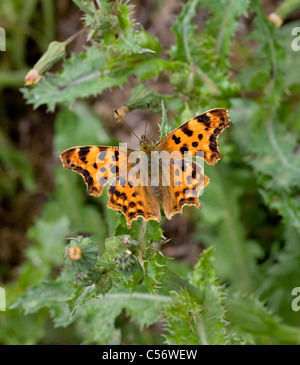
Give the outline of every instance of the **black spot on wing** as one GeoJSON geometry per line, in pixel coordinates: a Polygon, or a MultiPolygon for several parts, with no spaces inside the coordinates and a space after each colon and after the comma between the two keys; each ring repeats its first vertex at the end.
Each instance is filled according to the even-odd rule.
{"type": "Polygon", "coordinates": [[[80,159],[83,163],[86,163],[87,162],[86,157],[89,154],[90,150],[91,147],[89,146],[84,146],[86,147],[81,147],[78,153],[78,155],[80,159]]]}
{"type": "Polygon", "coordinates": [[[211,126],[210,117],[205,113],[203,114],[202,114],[196,117],[195,120],[196,118],[198,122],[204,124],[205,126],[205,127],[209,128],[211,126]]]}
{"type": "Polygon", "coordinates": [[[180,144],[181,142],[181,138],[180,137],[176,137],[175,134],[172,136],[172,138],[176,144],[180,144]]]}
{"type": "Polygon", "coordinates": [[[218,151],[217,146],[217,140],[216,142],[217,135],[213,134],[212,134],[209,139],[210,142],[209,147],[210,148],[212,152],[216,152],[218,151]]]}
{"type": "Polygon", "coordinates": [[[186,144],[185,144],[180,148],[180,152],[183,154],[186,152],[190,151],[189,150],[186,144]]]}
{"type": "Polygon", "coordinates": [[[188,136],[189,137],[191,137],[193,135],[193,131],[188,128],[188,126],[184,126],[186,127],[182,128],[182,132],[188,136]]]}
{"type": "Polygon", "coordinates": [[[117,149],[114,153],[114,156],[112,157],[113,161],[118,161],[119,159],[119,152],[117,149]]]}

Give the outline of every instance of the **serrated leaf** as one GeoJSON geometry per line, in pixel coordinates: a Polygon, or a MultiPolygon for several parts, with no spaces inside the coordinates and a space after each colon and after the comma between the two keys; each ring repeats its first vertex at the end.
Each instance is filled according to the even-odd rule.
{"type": "Polygon", "coordinates": [[[182,9],[180,14],[172,25],[172,29],[177,39],[176,45],[173,46],[170,52],[173,58],[190,63],[192,60],[192,49],[194,48],[193,41],[193,37],[194,31],[196,27],[193,25],[192,20],[195,17],[197,8],[200,4],[200,0],[189,0],[187,3],[182,5],[182,9]]]}
{"type": "Polygon", "coordinates": [[[103,298],[91,299],[85,306],[78,309],[77,315],[80,315],[87,327],[88,331],[85,338],[85,343],[90,343],[105,344],[109,343],[115,339],[116,333],[115,321],[117,317],[123,309],[131,316],[132,320],[137,322],[140,328],[151,325],[159,320],[162,307],[165,303],[169,301],[170,297],[156,295],[140,292],[136,292],[132,295],[123,292],[109,293],[103,298]]]}
{"type": "Polygon", "coordinates": [[[166,262],[168,258],[167,258],[159,251],[156,253],[151,257],[147,260],[147,252],[144,257],[146,261],[144,265],[145,269],[144,281],[149,291],[155,293],[162,286],[162,282],[166,271],[166,262]]]}
{"type": "Polygon", "coordinates": [[[22,91],[27,102],[33,104],[35,109],[41,105],[46,104],[49,111],[54,111],[55,107],[57,103],[72,104],[76,98],[83,98],[100,93],[104,90],[111,87],[121,85],[126,82],[130,73],[130,69],[127,70],[123,69],[121,74],[119,70],[111,71],[105,69],[105,53],[97,46],[87,48],[86,53],[76,54],[72,54],[70,58],[64,61],[63,68],[61,72],[54,74],[48,73],[33,89],[23,88],[22,91]]]}
{"type": "Polygon", "coordinates": [[[291,192],[292,189],[300,186],[300,153],[297,149],[298,143],[296,135],[288,131],[282,123],[281,123],[272,116],[270,116],[260,127],[260,133],[256,133],[252,129],[252,135],[253,141],[252,146],[252,150],[255,154],[255,158],[250,161],[251,164],[260,177],[263,184],[267,190],[291,192]]]}
{"type": "Polygon", "coordinates": [[[91,299],[96,297],[99,295],[99,291],[96,288],[94,284],[87,287],[81,287],[79,286],[75,283],[70,283],[72,286],[74,291],[71,294],[65,301],[68,305],[71,319],[75,312],[78,308],[79,307],[84,304],[91,299]]]}
{"type": "Polygon", "coordinates": [[[235,32],[239,25],[239,21],[238,20],[241,15],[247,16],[247,12],[250,2],[249,0],[236,1],[234,0],[225,0],[221,2],[215,0],[211,1],[207,0],[201,0],[201,5],[209,10],[212,16],[210,16],[206,22],[206,31],[209,35],[214,36],[216,40],[215,49],[216,54],[218,57],[218,66],[223,67],[227,65],[227,57],[230,51],[231,45],[235,32]]]}
{"type": "Polygon", "coordinates": [[[186,290],[176,294],[168,306],[165,307],[164,312],[165,317],[167,334],[165,336],[168,344],[174,344],[178,345],[189,344],[202,344],[204,345],[238,343],[239,341],[237,337],[229,333],[228,326],[229,323],[225,320],[224,296],[220,286],[217,285],[216,274],[214,267],[214,253],[213,248],[209,248],[208,250],[204,251],[201,258],[195,266],[191,276],[190,282],[204,292],[204,299],[203,306],[198,305],[186,290]]]}
{"type": "Polygon", "coordinates": [[[44,307],[49,308],[51,316],[54,320],[55,326],[66,326],[71,324],[67,306],[64,301],[70,294],[72,289],[65,280],[58,279],[54,281],[43,281],[36,285],[29,287],[25,293],[21,295],[15,303],[11,307],[11,309],[18,309],[25,315],[35,313],[44,307]]]}
{"type": "Polygon", "coordinates": [[[153,112],[160,112],[161,110],[161,102],[162,98],[169,100],[171,96],[160,94],[142,84],[141,84],[131,90],[130,98],[128,100],[125,104],[130,110],[138,109],[138,108],[142,109],[146,109],[147,108],[147,104],[149,101],[150,110],[153,112]]]}
{"type": "Polygon", "coordinates": [[[168,305],[164,307],[163,313],[165,321],[165,326],[166,334],[164,334],[167,345],[199,345],[201,341],[197,323],[201,310],[199,306],[190,296],[186,290],[179,293],[174,293],[172,300],[168,305]]]}
{"type": "Polygon", "coordinates": [[[228,323],[225,318],[224,295],[220,286],[217,285],[216,272],[214,266],[215,259],[213,246],[203,252],[201,257],[194,268],[191,277],[191,283],[201,290],[205,292],[203,307],[199,321],[200,334],[201,344],[229,344],[233,340],[234,342],[238,340],[230,337],[228,330],[228,323]]]}

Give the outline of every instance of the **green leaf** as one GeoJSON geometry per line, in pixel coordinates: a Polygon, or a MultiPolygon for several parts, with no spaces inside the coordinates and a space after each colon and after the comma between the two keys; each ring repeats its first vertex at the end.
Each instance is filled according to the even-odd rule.
{"type": "Polygon", "coordinates": [[[215,265],[218,276],[225,282],[229,281],[234,287],[238,287],[247,292],[251,292],[261,279],[260,274],[257,268],[257,259],[263,256],[263,252],[259,245],[253,240],[247,239],[243,222],[240,219],[240,198],[242,195],[245,187],[249,181],[249,172],[242,170],[236,172],[233,179],[230,168],[223,163],[215,167],[205,167],[205,173],[211,180],[210,184],[205,188],[203,196],[201,195],[202,209],[195,218],[198,223],[198,229],[197,238],[205,240],[206,244],[213,245],[216,249],[216,261],[215,265]]]}
{"type": "Polygon", "coordinates": [[[25,293],[21,295],[15,303],[11,307],[11,309],[17,309],[26,315],[38,312],[42,308],[49,308],[51,316],[54,320],[55,326],[66,326],[71,324],[67,305],[63,302],[71,294],[71,288],[64,278],[63,280],[60,278],[54,281],[43,281],[36,285],[29,287],[25,293]]]}
{"type": "Polygon", "coordinates": [[[164,335],[167,345],[182,345],[186,344],[193,345],[199,345],[201,342],[198,324],[201,309],[195,301],[190,296],[186,290],[179,293],[173,293],[172,301],[166,306],[165,305],[163,313],[165,320],[165,325],[166,333],[164,335]]]}
{"type": "Polygon", "coordinates": [[[200,4],[200,0],[189,0],[187,3],[182,5],[182,9],[180,14],[172,25],[172,29],[176,37],[177,42],[171,49],[171,56],[175,59],[189,63],[193,62],[192,57],[192,52],[194,48],[193,39],[194,32],[196,27],[193,25],[192,20],[195,17],[197,8],[200,4]]]}
{"type": "Polygon", "coordinates": [[[115,326],[116,317],[120,314],[123,309],[131,316],[132,320],[137,322],[141,330],[146,326],[148,326],[158,321],[160,317],[160,312],[163,304],[164,304],[170,299],[167,297],[135,292],[132,296],[122,292],[120,293],[107,294],[104,299],[92,299],[84,308],[82,307],[79,312],[87,326],[87,330],[85,339],[85,343],[90,343],[105,344],[113,342],[116,338],[117,330],[115,326]]]}
{"type": "Polygon", "coordinates": [[[69,283],[73,286],[74,292],[65,301],[68,305],[71,319],[74,315],[77,308],[84,304],[91,299],[97,297],[99,294],[99,290],[97,290],[94,284],[86,287],[81,287],[79,286],[75,283],[69,283]]]}
{"type": "Polygon", "coordinates": [[[200,339],[202,344],[223,344],[236,343],[239,341],[236,337],[229,334],[228,327],[229,322],[226,321],[224,302],[224,294],[221,288],[218,284],[214,265],[215,259],[213,246],[204,251],[197,264],[196,264],[192,273],[190,282],[201,290],[205,292],[205,296],[203,304],[203,309],[199,321],[199,327],[200,339]]]}
{"type": "Polygon", "coordinates": [[[238,292],[234,293],[231,293],[226,302],[226,308],[228,311],[227,316],[232,323],[236,324],[247,332],[254,334],[257,338],[257,342],[264,340],[265,336],[274,339],[275,343],[290,344],[300,344],[300,331],[298,327],[286,325],[280,322],[280,318],[267,309],[263,303],[257,299],[254,295],[250,296],[246,296],[238,292]]]}
{"type": "Polygon", "coordinates": [[[163,237],[163,231],[157,221],[151,220],[147,223],[141,218],[137,220],[132,222],[132,225],[130,229],[127,228],[126,220],[124,215],[119,215],[119,220],[114,232],[114,235],[118,236],[125,235],[129,235],[133,238],[141,242],[145,242],[149,241],[154,242],[159,242],[163,237]]]}
{"type": "Polygon", "coordinates": [[[201,5],[209,10],[213,16],[210,16],[206,22],[206,32],[209,34],[214,36],[216,40],[215,51],[218,58],[218,66],[222,67],[226,66],[228,62],[227,57],[230,52],[234,35],[239,25],[239,16],[247,16],[247,12],[250,2],[249,0],[236,1],[234,0],[227,0],[220,2],[215,0],[211,1],[207,0],[201,0],[201,5]]]}
{"type": "Polygon", "coordinates": [[[169,100],[171,96],[164,94],[166,95],[160,94],[142,84],[141,84],[136,87],[132,89],[129,100],[124,104],[131,110],[138,109],[145,109],[147,108],[147,104],[149,101],[150,109],[153,112],[160,112],[161,110],[161,102],[162,98],[169,100]]]}
{"type": "Polygon", "coordinates": [[[166,110],[164,105],[164,101],[162,99],[161,103],[162,115],[162,122],[159,126],[160,134],[160,138],[162,138],[170,132],[171,132],[172,128],[168,120],[166,110]]]}
{"type": "Polygon", "coordinates": [[[213,248],[209,248],[208,250],[204,251],[201,258],[195,266],[191,276],[190,283],[205,292],[203,306],[199,306],[190,295],[187,290],[176,293],[171,301],[165,308],[163,313],[165,317],[167,334],[165,336],[167,343],[174,345],[191,344],[195,345],[218,344],[241,343],[239,339],[234,335],[230,334],[228,327],[228,323],[225,318],[224,295],[216,280],[216,273],[214,267],[214,252],[213,248]]]}
{"type": "Polygon", "coordinates": [[[257,295],[263,300],[267,302],[268,305],[274,312],[279,314],[285,321],[287,323],[293,324],[298,322],[299,317],[299,313],[292,311],[291,304],[293,298],[291,294],[293,289],[294,288],[299,286],[299,282],[300,268],[299,264],[300,260],[300,252],[299,243],[300,233],[288,225],[286,225],[287,229],[284,233],[285,246],[280,250],[278,249],[271,254],[265,269],[265,279],[261,284],[257,291],[257,295]]]}
{"type": "Polygon", "coordinates": [[[72,104],[76,98],[83,98],[100,93],[104,90],[111,87],[120,85],[127,81],[129,74],[124,69],[122,73],[116,72],[105,71],[105,53],[95,46],[93,47],[88,47],[85,53],[77,54],[79,55],[72,54],[70,58],[64,61],[63,69],[60,73],[54,74],[49,73],[32,89],[24,88],[21,90],[27,102],[33,104],[35,109],[41,105],[46,104],[49,111],[54,111],[55,107],[57,103],[72,104]]]}
{"type": "Polygon", "coordinates": [[[31,192],[35,190],[36,184],[34,178],[34,174],[32,166],[24,153],[18,150],[11,145],[7,136],[6,137],[2,131],[0,131],[0,143],[2,147],[0,150],[0,161],[3,166],[3,169],[1,173],[0,183],[1,189],[1,195],[14,195],[19,179],[23,185],[25,189],[31,192]]]}
{"type": "Polygon", "coordinates": [[[300,187],[300,153],[297,149],[298,142],[295,134],[287,130],[283,124],[271,115],[260,125],[260,133],[256,133],[256,131],[252,130],[252,134],[253,142],[251,147],[252,153],[255,153],[255,158],[251,160],[251,164],[263,183],[267,190],[291,192],[295,187],[300,187]]]}

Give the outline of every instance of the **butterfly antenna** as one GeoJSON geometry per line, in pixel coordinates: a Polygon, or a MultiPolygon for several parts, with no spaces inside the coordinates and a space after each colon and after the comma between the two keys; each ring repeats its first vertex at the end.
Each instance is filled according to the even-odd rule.
{"type": "Polygon", "coordinates": [[[114,111],[121,121],[122,122],[123,122],[130,131],[135,135],[137,139],[141,142],[141,140],[132,129],[123,119],[118,112],[117,109],[114,109],[114,111]]]}
{"type": "MultiPolygon", "coordinates": [[[[147,125],[148,123],[148,118],[147,118],[145,126],[145,131],[144,134],[146,138],[147,125]]],[[[147,102],[148,116],[149,116],[150,105],[149,101],[147,102]]]]}

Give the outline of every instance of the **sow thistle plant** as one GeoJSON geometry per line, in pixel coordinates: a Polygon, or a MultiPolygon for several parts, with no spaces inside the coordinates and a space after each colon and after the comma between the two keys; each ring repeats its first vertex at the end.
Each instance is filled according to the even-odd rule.
{"type": "MultiPolygon", "coordinates": [[[[43,281],[34,281],[12,306],[28,316],[47,306],[56,327],[66,327],[77,321],[85,329],[83,343],[121,343],[121,331],[116,323],[124,311],[138,327],[138,332],[160,321],[165,325],[161,336],[167,344],[211,344],[300,343],[299,317],[290,308],[289,285],[299,286],[299,244],[300,224],[299,175],[300,157],[296,135],[292,131],[297,131],[298,102],[289,97],[297,88],[297,59],[283,48],[289,46],[289,32],[272,25],[258,0],[227,1],[187,0],[171,27],[175,40],[164,58],[160,42],[132,19],[133,8],[130,2],[100,0],[96,1],[73,0],[83,13],[83,28],[89,42],[81,53],[65,56],[65,44],[51,43],[46,53],[27,76],[25,83],[33,86],[22,89],[25,99],[35,108],[45,104],[50,111],[58,110],[54,144],[56,154],[73,145],[106,145],[113,140],[86,102],[80,100],[126,84],[133,76],[137,82],[124,106],[117,109],[119,119],[137,108],[146,109],[149,100],[152,112],[162,113],[161,137],[198,112],[220,106],[229,109],[234,126],[223,148],[224,160],[207,171],[212,182],[203,195],[203,211],[193,210],[191,218],[196,227],[194,237],[205,244],[206,248],[193,268],[182,265],[182,274],[179,262],[164,255],[164,244],[172,237],[165,237],[161,227],[155,220],[146,223],[139,218],[128,230],[124,216],[106,209],[106,197],[95,200],[86,197],[80,180],[59,168],[55,171],[57,186],[51,200],[45,204],[43,216],[28,233],[37,246],[36,250],[43,259],[43,270],[25,263],[24,272],[34,272],[43,281]],[[259,239],[247,236],[247,229],[251,230],[251,222],[260,219],[264,222],[265,209],[276,212],[282,219],[278,237],[267,250],[259,239]],[[154,80],[165,73],[173,91],[167,94],[158,93],[146,83],[154,80]],[[253,31],[237,42],[235,35],[241,22],[249,13],[254,16],[253,31]],[[205,8],[208,14],[202,32],[193,22],[198,10],[205,8]],[[51,278],[51,267],[60,266],[64,249],[65,265],[56,279],[51,278]],[[237,47],[244,61],[243,69],[229,57],[237,47]],[[48,72],[57,61],[62,61],[61,69],[55,73],[48,72]],[[258,46],[249,55],[249,40],[258,46]],[[173,113],[172,128],[165,110],[173,113]],[[55,247],[56,255],[47,254],[51,247],[55,247]],[[238,76],[232,76],[233,69],[238,76]]],[[[28,258],[34,254],[28,249],[28,258]]]]}

